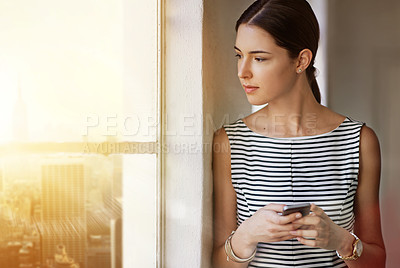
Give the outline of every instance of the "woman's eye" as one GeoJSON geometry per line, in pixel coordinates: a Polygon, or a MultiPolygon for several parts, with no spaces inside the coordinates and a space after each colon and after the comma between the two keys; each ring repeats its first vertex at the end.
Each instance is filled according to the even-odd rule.
{"type": "Polygon", "coordinates": [[[236,54],[235,57],[239,59],[241,59],[241,55],[240,54],[236,54]]]}
{"type": "Polygon", "coordinates": [[[265,61],[265,59],[264,58],[260,58],[259,57],[255,58],[256,61],[261,62],[265,61]]]}

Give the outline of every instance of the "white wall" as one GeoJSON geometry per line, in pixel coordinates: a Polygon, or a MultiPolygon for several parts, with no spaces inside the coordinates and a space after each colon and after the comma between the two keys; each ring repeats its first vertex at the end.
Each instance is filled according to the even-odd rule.
{"type": "Polygon", "coordinates": [[[165,179],[164,183],[165,193],[165,255],[163,267],[200,267],[202,252],[200,248],[202,237],[202,217],[203,181],[204,173],[203,168],[202,135],[203,130],[202,119],[203,114],[202,77],[202,35],[203,1],[199,0],[186,1],[178,0],[167,0],[166,5],[166,64],[165,68],[166,84],[165,102],[167,123],[166,144],[170,150],[165,157],[165,179]],[[187,146],[193,146],[199,150],[188,151],[187,146]]]}
{"type": "Polygon", "coordinates": [[[211,145],[214,131],[225,123],[233,122],[239,117],[251,112],[251,108],[236,76],[236,60],[234,56],[235,24],[238,17],[250,1],[235,0],[213,1],[192,1],[168,0],[166,7],[166,98],[167,132],[166,143],[169,148],[185,145],[201,149],[197,151],[172,150],[166,156],[165,189],[166,202],[165,253],[164,267],[211,267],[212,233],[212,196],[211,145]]]}
{"type": "Polygon", "coordinates": [[[396,0],[375,1],[371,0],[334,0],[329,2],[329,103],[329,107],[340,113],[344,114],[365,122],[374,129],[380,140],[382,158],[381,187],[380,195],[383,231],[387,254],[387,268],[400,267],[399,243],[400,233],[400,196],[398,192],[400,188],[400,141],[399,137],[400,127],[399,89],[400,81],[400,2],[396,0]]]}

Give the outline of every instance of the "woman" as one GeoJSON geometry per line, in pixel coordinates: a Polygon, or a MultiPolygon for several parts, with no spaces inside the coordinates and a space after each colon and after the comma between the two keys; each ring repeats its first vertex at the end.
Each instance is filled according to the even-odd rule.
{"type": "Polygon", "coordinates": [[[213,151],[214,197],[214,237],[213,260],[214,267],[385,267],[385,251],[381,230],[379,205],[380,155],[379,143],[374,131],[363,123],[341,115],[321,105],[319,91],[315,76],[314,62],[319,40],[319,27],[315,15],[306,0],[265,0],[254,2],[240,17],[236,26],[237,35],[235,47],[238,60],[238,76],[250,103],[254,105],[269,104],[261,110],[222,128],[215,133],[213,151]],[[304,216],[296,212],[286,216],[281,215],[284,205],[311,202],[311,214],[304,216]]]}

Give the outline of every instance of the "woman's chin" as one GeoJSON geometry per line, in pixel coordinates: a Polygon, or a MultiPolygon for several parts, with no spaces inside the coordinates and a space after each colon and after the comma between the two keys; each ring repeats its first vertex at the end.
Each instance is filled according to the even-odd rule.
{"type": "Polygon", "coordinates": [[[264,105],[268,103],[268,101],[264,100],[262,100],[254,98],[248,96],[248,102],[252,105],[259,106],[264,105]]]}

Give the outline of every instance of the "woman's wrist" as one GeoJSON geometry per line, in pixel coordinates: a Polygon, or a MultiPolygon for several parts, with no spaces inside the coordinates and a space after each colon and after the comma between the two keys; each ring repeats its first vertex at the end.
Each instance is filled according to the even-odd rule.
{"type": "Polygon", "coordinates": [[[342,256],[350,256],[353,254],[353,250],[354,236],[349,232],[343,228],[341,228],[342,230],[342,234],[339,236],[342,237],[341,242],[337,250],[336,251],[342,256]]]}
{"type": "Polygon", "coordinates": [[[231,244],[233,252],[239,257],[244,258],[246,258],[252,255],[256,249],[257,243],[252,242],[248,236],[246,234],[241,228],[238,228],[231,238],[231,244]]]}

